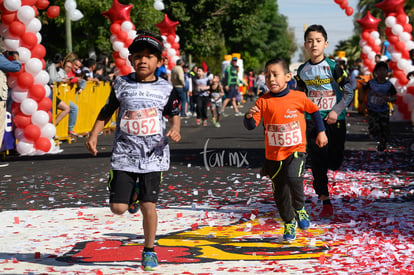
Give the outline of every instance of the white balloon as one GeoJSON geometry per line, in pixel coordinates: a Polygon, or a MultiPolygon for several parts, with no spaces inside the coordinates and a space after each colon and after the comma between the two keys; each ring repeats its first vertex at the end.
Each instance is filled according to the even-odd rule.
{"type": "Polygon", "coordinates": [[[48,73],[45,71],[43,70],[34,76],[34,84],[46,85],[49,81],[50,78],[48,73]]]}
{"type": "Polygon", "coordinates": [[[162,37],[164,44],[167,40],[167,36],[163,35],[161,35],[161,39],[162,37]]]}
{"type": "Polygon", "coordinates": [[[367,42],[366,41],[361,39],[359,42],[359,45],[362,49],[363,46],[367,45],[367,42]]]}
{"type": "Polygon", "coordinates": [[[171,48],[167,50],[167,55],[171,57],[176,56],[176,50],[172,48],[171,48]]]}
{"type": "Polygon", "coordinates": [[[33,143],[25,139],[21,139],[23,140],[19,140],[19,141],[16,145],[16,149],[19,154],[23,155],[27,155],[32,153],[35,151],[33,143]]]}
{"type": "Polygon", "coordinates": [[[367,55],[370,60],[375,60],[376,53],[373,51],[372,51],[367,54],[369,55],[367,55]]]}
{"type": "Polygon", "coordinates": [[[391,60],[395,62],[399,62],[397,61],[400,60],[402,55],[400,54],[402,53],[393,53],[389,54],[391,55],[391,60]]]}
{"type": "Polygon", "coordinates": [[[16,126],[14,133],[15,138],[18,140],[20,140],[24,138],[24,129],[18,128],[16,126]]]}
{"type": "Polygon", "coordinates": [[[37,43],[40,44],[41,44],[42,38],[41,34],[39,33],[41,32],[37,32],[36,35],[37,39],[37,43]]]}
{"type": "Polygon", "coordinates": [[[36,101],[30,98],[25,98],[21,103],[20,108],[23,113],[27,115],[32,115],[37,111],[38,105],[36,101]]]}
{"type": "Polygon", "coordinates": [[[44,85],[45,91],[46,89],[45,97],[50,97],[51,93],[51,89],[49,85],[44,85]]]}
{"type": "Polygon", "coordinates": [[[411,35],[407,32],[402,32],[399,36],[400,41],[406,42],[411,40],[411,35]]]}
{"type": "Polygon", "coordinates": [[[162,10],[166,7],[164,7],[164,3],[161,1],[155,1],[154,4],[154,8],[157,10],[162,10]]]}
{"type": "Polygon", "coordinates": [[[386,26],[391,28],[393,26],[396,24],[396,17],[392,16],[388,16],[385,20],[385,22],[386,26]]]}
{"type": "Polygon", "coordinates": [[[33,18],[26,26],[26,31],[29,32],[35,33],[35,34],[41,30],[42,25],[39,19],[35,18],[33,18]]]}
{"type": "Polygon", "coordinates": [[[77,9],[76,9],[72,11],[71,10],[69,16],[72,21],[77,21],[81,19],[82,17],[83,19],[83,15],[82,12],[77,9]]]}
{"type": "Polygon", "coordinates": [[[373,31],[370,33],[370,37],[375,40],[376,38],[377,40],[380,36],[378,32],[379,31],[373,31]]]}
{"type": "Polygon", "coordinates": [[[30,6],[23,6],[17,10],[17,18],[26,25],[28,25],[33,18],[34,20],[35,14],[35,13],[34,9],[30,6]]]}
{"type": "Polygon", "coordinates": [[[406,45],[407,50],[409,51],[413,49],[414,49],[414,41],[407,41],[405,45],[406,45]]]}
{"type": "Polygon", "coordinates": [[[124,59],[128,59],[129,54],[129,50],[126,48],[122,48],[119,52],[119,56],[124,59]]]}
{"type": "Polygon", "coordinates": [[[134,39],[135,38],[137,33],[136,30],[132,30],[128,31],[128,37],[132,39],[134,39]]]}
{"type": "Polygon", "coordinates": [[[173,63],[174,64],[176,64],[177,60],[181,58],[180,57],[175,55],[175,56],[172,57],[171,60],[173,63]]]}
{"type": "Polygon", "coordinates": [[[9,11],[13,12],[18,10],[21,6],[21,0],[4,0],[3,4],[5,8],[9,11]]]}
{"type": "Polygon", "coordinates": [[[31,123],[35,125],[40,127],[38,128],[41,128],[45,126],[49,121],[49,117],[48,113],[42,110],[37,110],[39,111],[34,112],[32,116],[31,117],[31,123]]]}
{"type": "Polygon", "coordinates": [[[41,129],[41,136],[46,137],[50,139],[54,137],[56,133],[56,127],[51,123],[46,123],[41,129]]]}
{"type": "Polygon", "coordinates": [[[25,71],[33,75],[35,75],[39,73],[42,69],[43,65],[39,58],[30,58],[26,63],[25,67],[25,71]]]}
{"type": "Polygon", "coordinates": [[[391,29],[393,33],[394,34],[398,36],[403,32],[403,27],[401,25],[397,24],[393,25],[391,29]]]}
{"type": "Polygon", "coordinates": [[[7,38],[3,40],[3,43],[6,50],[11,51],[16,51],[20,44],[20,40],[18,39],[13,39],[7,38]]]}
{"type": "Polygon", "coordinates": [[[362,50],[363,53],[367,54],[372,51],[372,48],[371,47],[366,45],[366,46],[363,47],[362,50]]]}
{"type": "Polygon", "coordinates": [[[399,61],[398,59],[397,66],[400,70],[404,70],[405,72],[406,67],[408,70],[409,61],[402,58],[399,61]]]}
{"type": "Polygon", "coordinates": [[[20,47],[16,50],[19,54],[19,58],[22,63],[25,63],[29,61],[31,57],[31,51],[28,49],[24,47],[20,47]]]}
{"type": "Polygon", "coordinates": [[[180,37],[176,34],[175,41],[176,42],[178,43],[180,41],[180,37]]]}
{"type": "Polygon", "coordinates": [[[122,22],[121,26],[121,30],[128,32],[129,31],[133,29],[133,25],[132,22],[128,21],[123,21],[125,22],[122,22]]]}
{"type": "Polygon", "coordinates": [[[64,6],[67,11],[71,11],[76,9],[77,5],[75,0],[66,0],[64,6]]]}
{"type": "Polygon", "coordinates": [[[110,38],[111,45],[112,44],[116,41],[117,41],[117,36],[116,35],[111,35],[110,38]]]}
{"type": "Polygon", "coordinates": [[[24,100],[27,99],[28,93],[29,92],[18,92],[12,91],[11,96],[13,101],[19,103],[20,103],[24,100]]]}
{"type": "Polygon", "coordinates": [[[124,47],[124,43],[119,41],[116,41],[112,43],[112,46],[114,50],[120,52],[124,47]]]}
{"type": "Polygon", "coordinates": [[[375,40],[375,44],[377,45],[381,45],[382,42],[380,38],[379,38],[375,40]]]}
{"type": "Polygon", "coordinates": [[[167,42],[164,43],[164,48],[168,50],[169,49],[171,49],[171,44],[167,42]]]}

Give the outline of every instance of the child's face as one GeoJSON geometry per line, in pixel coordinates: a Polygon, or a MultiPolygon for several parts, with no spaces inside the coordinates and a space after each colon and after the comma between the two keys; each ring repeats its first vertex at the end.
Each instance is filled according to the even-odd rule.
{"type": "Polygon", "coordinates": [[[285,73],[281,64],[269,64],[265,70],[265,77],[266,85],[272,93],[277,93],[283,90],[287,87],[287,83],[290,81],[291,77],[291,73],[285,73]]]}
{"type": "Polygon", "coordinates": [[[198,68],[197,71],[197,75],[200,79],[201,78],[204,76],[204,71],[200,68],[198,68]]]}
{"type": "Polygon", "coordinates": [[[129,59],[136,73],[137,79],[141,81],[152,81],[156,79],[154,74],[156,69],[162,64],[162,60],[159,60],[156,55],[152,54],[147,48],[143,50],[129,55],[129,59]]]}
{"type": "Polygon", "coordinates": [[[321,32],[312,31],[308,33],[304,46],[309,55],[312,60],[319,57],[324,56],[324,49],[328,47],[328,42],[327,42],[321,32]]]}
{"type": "Polygon", "coordinates": [[[213,79],[214,84],[215,83],[219,83],[220,80],[218,76],[214,76],[213,79]]]}

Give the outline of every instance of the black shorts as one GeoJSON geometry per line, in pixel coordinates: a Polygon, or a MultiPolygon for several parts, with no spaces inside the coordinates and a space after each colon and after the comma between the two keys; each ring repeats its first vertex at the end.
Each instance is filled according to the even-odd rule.
{"type": "Polygon", "coordinates": [[[162,172],[157,172],[145,173],[141,174],[117,170],[111,170],[109,179],[108,183],[108,187],[110,194],[110,203],[121,203],[130,204],[135,191],[135,187],[137,182],[139,182],[139,192],[138,197],[139,201],[146,202],[152,202],[156,203],[158,200],[160,190],[160,186],[162,179],[162,172]]]}

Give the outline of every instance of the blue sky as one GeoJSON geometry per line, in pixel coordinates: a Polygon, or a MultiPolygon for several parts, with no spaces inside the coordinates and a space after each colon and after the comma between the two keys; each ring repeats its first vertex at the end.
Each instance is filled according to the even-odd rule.
{"type": "MultiPolygon", "coordinates": [[[[354,27],[353,22],[353,18],[356,13],[358,0],[348,0],[349,4],[348,5],[354,8],[354,14],[351,16],[347,16],[340,6],[333,1],[335,0],[278,0],[277,3],[279,7],[279,13],[285,15],[288,20],[289,27],[294,29],[297,46],[303,45],[304,24],[310,25],[313,24],[319,24],[324,26],[328,34],[328,40],[329,44],[326,53],[330,54],[334,53],[335,45],[341,40],[345,40],[352,36],[354,27]]],[[[302,62],[302,60],[298,60],[298,53],[297,51],[291,61],[292,62],[302,62]]]]}

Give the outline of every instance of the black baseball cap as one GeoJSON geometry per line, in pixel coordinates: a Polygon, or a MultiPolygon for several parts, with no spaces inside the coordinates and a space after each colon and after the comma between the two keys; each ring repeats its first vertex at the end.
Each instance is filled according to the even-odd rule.
{"type": "Polygon", "coordinates": [[[164,48],[162,42],[157,38],[151,35],[145,34],[141,34],[143,35],[139,35],[136,37],[128,48],[128,49],[131,54],[137,52],[141,51],[141,50],[149,48],[154,50],[159,53],[162,54],[164,48]]]}

